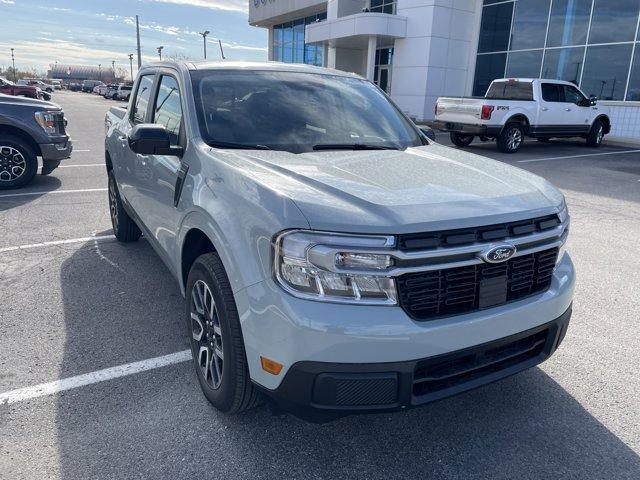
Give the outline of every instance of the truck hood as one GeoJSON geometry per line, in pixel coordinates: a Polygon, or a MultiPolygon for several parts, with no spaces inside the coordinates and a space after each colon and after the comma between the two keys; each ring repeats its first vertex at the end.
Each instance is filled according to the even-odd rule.
{"type": "Polygon", "coordinates": [[[62,108],[60,106],[54,103],[36,99],[24,97],[0,94],[0,105],[23,105],[32,107],[37,108],[51,110],[59,110],[62,108]]]}
{"type": "Polygon", "coordinates": [[[435,144],[399,151],[388,150],[319,152],[296,154],[278,151],[253,151],[233,152],[227,151],[225,155],[240,156],[254,164],[248,170],[275,189],[293,200],[307,219],[312,229],[348,232],[401,233],[456,228],[516,220],[557,212],[564,201],[562,194],[544,179],[525,171],[487,158],[435,144]]]}

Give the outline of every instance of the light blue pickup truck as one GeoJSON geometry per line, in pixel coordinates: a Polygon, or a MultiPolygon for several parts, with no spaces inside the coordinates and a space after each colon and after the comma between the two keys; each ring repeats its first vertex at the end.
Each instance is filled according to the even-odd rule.
{"type": "Polygon", "coordinates": [[[308,66],[271,63],[166,63],[147,64],[138,75],[128,108],[112,107],[106,118],[106,166],[109,177],[109,203],[115,236],[122,242],[136,241],[143,233],[180,284],[185,300],[185,333],[190,341],[196,375],[208,400],[223,412],[240,412],[256,404],[261,397],[309,420],[320,421],[354,413],[393,411],[419,406],[502,378],[541,363],[557,349],[564,337],[570,320],[575,277],[572,262],[565,249],[570,220],[563,195],[543,178],[504,164],[430,141],[375,85],[355,75],[308,66]]]}

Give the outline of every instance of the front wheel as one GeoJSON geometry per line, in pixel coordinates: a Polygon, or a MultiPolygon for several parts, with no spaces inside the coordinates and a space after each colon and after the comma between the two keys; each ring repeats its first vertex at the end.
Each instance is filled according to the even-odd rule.
{"type": "Polygon", "coordinates": [[[197,258],[189,273],[186,289],[186,313],[187,331],[198,381],[205,396],[213,406],[224,413],[239,413],[256,405],[258,401],[257,391],[251,383],[239,318],[230,284],[219,256],[215,253],[207,253],[197,258]]]}
{"type": "Polygon", "coordinates": [[[522,125],[515,123],[510,123],[505,126],[501,133],[497,138],[496,142],[499,150],[504,153],[516,153],[522,145],[524,140],[524,131],[522,125]]]}
{"type": "Polygon", "coordinates": [[[5,189],[19,188],[24,186],[31,182],[36,174],[38,167],[37,156],[30,146],[25,143],[22,139],[9,135],[0,135],[0,190],[5,189]]]}
{"type": "Polygon", "coordinates": [[[451,142],[455,145],[459,147],[464,147],[468,146],[472,143],[474,139],[474,135],[467,135],[456,132],[451,132],[450,135],[451,142]]]}
{"type": "Polygon", "coordinates": [[[600,146],[604,138],[604,126],[601,120],[597,120],[593,125],[587,137],[586,142],[588,147],[596,148],[600,146]]]}

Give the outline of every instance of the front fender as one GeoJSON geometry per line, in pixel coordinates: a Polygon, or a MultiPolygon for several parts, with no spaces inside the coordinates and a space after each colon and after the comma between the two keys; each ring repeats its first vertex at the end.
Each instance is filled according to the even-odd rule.
{"type": "MultiPolygon", "coordinates": [[[[182,261],[186,236],[193,228],[202,231],[210,240],[223,263],[234,293],[259,282],[271,275],[271,243],[275,234],[286,228],[309,228],[308,223],[290,199],[276,195],[270,196],[266,194],[259,196],[261,203],[252,203],[239,192],[228,198],[222,198],[206,187],[202,187],[197,193],[198,205],[193,205],[183,218],[177,235],[176,262],[175,268],[177,272],[182,272],[182,261]]],[[[179,282],[183,295],[186,287],[183,276],[179,275],[179,282]]]]}

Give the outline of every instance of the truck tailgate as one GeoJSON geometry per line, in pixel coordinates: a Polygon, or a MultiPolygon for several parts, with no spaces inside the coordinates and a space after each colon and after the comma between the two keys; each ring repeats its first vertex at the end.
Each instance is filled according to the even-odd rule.
{"type": "Polygon", "coordinates": [[[480,98],[467,98],[461,97],[457,98],[451,97],[442,97],[437,100],[435,119],[439,121],[461,123],[475,123],[480,122],[482,107],[486,100],[480,98]]]}

